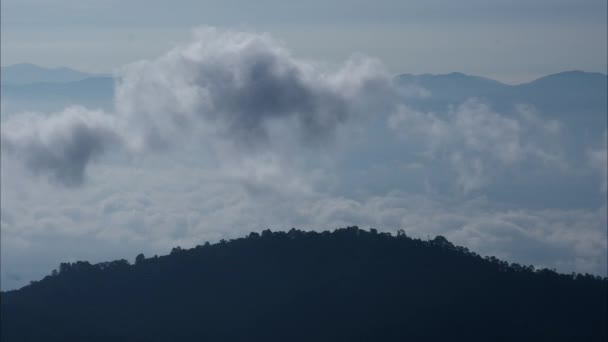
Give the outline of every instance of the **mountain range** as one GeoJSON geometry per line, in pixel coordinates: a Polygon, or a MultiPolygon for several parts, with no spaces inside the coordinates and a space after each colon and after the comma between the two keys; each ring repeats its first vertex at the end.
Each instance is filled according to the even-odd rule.
{"type": "Polygon", "coordinates": [[[29,111],[50,112],[59,111],[68,106],[77,104],[92,108],[111,109],[113,105],[114,80],[111,76],[92,74],[66,68],[44,68],[31,64],[24,63],[1,68],[1,76],[0,95],[2,99],[2,116],[18,112],[29,111]]]}
{"type": "MultiPolygon", "coordinates": [[[[541,113],[575,122],[583,121],[593,127],[601,126],[606,117],[606,93],[608,89],[608,78],[607,74],[578,71],[568,71],[542,77],[533,81],[516,85],[509,85],[487,78],[455,72],[447,74],[402,74],[395,77],[398,84],[423,88],[430,96],[418,98],[407,98],[408,105],[427,110],[441,111],[450,105],[458,104],[470,98],[477,98],[487,101],[497,110],[511,110],[512,105],[517,103],[534,105],[541,113]]],[[[2,67],[1,95],[3,103],[2,114],[20,111],[58,111],[71,104],[78,104],[94,108],[112,109],[115,79],[108,75],[99,75],[82,72],[67,68],[49,69],[25,63],[2,67]]]]}
{"type": "Polygon", "coordinates": [[[79,81],[88,78],[102,76],[102,75],[94,74],[80,71],[65,67],[49,68],[43,67],[29,63],[20,63],[3,67],[0,68],[1,73],[0,77],[2,84],[7,84],[18,85],[38,83],[62,83],[79,81]]]}

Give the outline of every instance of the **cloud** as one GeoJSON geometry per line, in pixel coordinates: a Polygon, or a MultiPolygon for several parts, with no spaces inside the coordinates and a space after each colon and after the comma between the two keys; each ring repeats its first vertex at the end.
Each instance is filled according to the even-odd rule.
{"type": "Polygon", "coordinates": [[[174,163],[151,167],[163,159],[143,161],[139,166],[104,164],[92,169],[91,176],[95,181],[79,189],[78,193],[46,184],[41,179],[33,182],[18,171],[19,165],[2,165],[16,170],[3,169],[2,248],[2,272],[22,275],[22,281],[1,278],[14,287],[47,274],[61,262],[68,260],[89,260],[93,262],[121,258],[133,259],[140,251],[147,255],[168,253],[174,246],[190,247],[208,241],[240,237],[252,231],[287,229],[292,228],[323,230],[352,225],[395,232],[403,227],[408,235],[423,239],[440,234],[483,255],[494,255],[513,262],[556,268],[563,272],[577,271],[606,274],[606,208],[590,209],[536,209],[502,206],[483,197],[460,200],[431,195],[394,192],[359,199],[328,191],[309,169],[297,169],[269,157],[245,161],[239,167],[215,168],[194,168],[176,158],[174,163]],[[19,265],[36,265],[35,272],[19,265]],[[13,183],[21,175],[24,183],[13,183]]]}
{"type": "Polygon", "coordinates": [[[378,61],[360,57],[351,59],[335,71],[327,71],[314,63],[294,58],[287,49],[267,35],[228,31],[207,28],[195,31],[194,41],[187,45],[178,47],[156,60],[136,63],[123,69],[116,96],[117,110],[128,119],[141,135],[140,143],[143,148],[168,143],[189,127],[203,125],[227,139],[242,145],[257,144],[268,140],[268,126],[271,121],[281,120],[294,122],[296,126],[289,126],[293,134],[301,137],[304,143],[328,137],[337,126],[353,115],[360,112],[365,100],[390,88],[390,79],[378,61]]]}
{"type": "Polygon", "coordinates": [[[456,180],[460,189],[465,193],[480,189],[490,183],[492,178],[503,169],[531,160],[562,166],[561,153],[548,143],[560,133],[561,126],[558,121],[545,119],[539,116],[532,107],[521,105],[516,106],[516,113],[511,115],[502,114],[495,111],[488,105],[473,97],[456,106],[449,107],[445,113],[424,112],[402,105],[387,119],[387,126],[408,143],[419,146],[422,156],[427,160],[442,160],[448,163],[456,174],[456,180]]]}
{"type": "Polygon", "coordinates": [[[2,123],[1,145],[3,150],[21,159],[29,169],[35,172],[48,174],[56,181],[69,186],[80,185],[83,181],[86,168],[90,161],[102,154],[113,145],[118,145],[121,141],[120,128],[114,118],[100,111],[91,111],[81,107],[71,107],[62,112],[45,116],[41,114],[22,114],[2,123]]]}
{"type": "Polygon", "coordinates": [[[588,160],[591,167],[599,174],[600,180],[600,190],[604,193],[608,191],[608,150],[607,146],[608,136],[608,132],[605,131],[602,138],[602,146],[596,149],[589,149],[587,152],[588,160]]]}
{"type": "Polygon", "coordinates": [[[307,145],[317,145],[331,138],[336,127],[354,115],[360,115],[391,92],[391,79],[378,61],[360,56],[350,59],[334,70],[328,70],[312,62],[297,59],[281,44],[267,35],[205,28],[196,31],[192,42],[175,48],[157,60],[136,62],[121,69],[116,91],[115,102],[116,113],[107,114],[78,107],[47,116],[39,115],[25,123],[23,118],[9,119],[2,127],[2,149],[22,159],[31,171],[45,173],[65,185],[77,185],[82,183],[88,163],[108,149],[110,145],[121,143],[129,152],[144,152],[186,143],[185,137],[213,137],[247,149],[266,143],[281,144],[280,140],[270,142],[270,130],[285,131],[307,145]]]}

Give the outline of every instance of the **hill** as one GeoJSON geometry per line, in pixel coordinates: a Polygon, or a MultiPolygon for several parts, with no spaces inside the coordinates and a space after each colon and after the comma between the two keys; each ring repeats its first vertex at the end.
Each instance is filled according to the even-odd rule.
{"type": "Polygon", "coordinates": [[[492,257],[484,258],[439,236],[428,241],[409,238],[401,231],[398,236],[350,227],[332,232],[304,232],[300,231],[251,233],[249,237],[198,246],[187,251],[176,246],[168,256],[146,258],[139,254],[134,265],[122,260],[93,265],[87,262],[64,263],[51,275],[20,289],[1,294],[1,341],[385,341],[425,340],[486,341],[605,341],[607,336],[607,302],[608,280],[589,275],[566,275],[505,262],[492,257]]]}

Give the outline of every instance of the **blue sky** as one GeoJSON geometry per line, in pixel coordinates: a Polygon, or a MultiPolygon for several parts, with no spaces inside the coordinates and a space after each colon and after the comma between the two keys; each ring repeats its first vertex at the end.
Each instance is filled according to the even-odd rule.
{"type": "Polygon", "coordinates": [[[2,5],[2,66],[25,61],[47,66],[68,66],[95,72],[109,72],[129,62],[157,56],[178,43],[187,40],[187,33],[194,27],[207,25],[269,33],[283,41],[299,56],[336,63],[357,52],[380,58],[392,73],[443,73],[455,71],[492,77],[508,82],[526,81],[540,76],[566,70],[607,72],[606,0],[489,1],[471,0],[457,1],[322,1],[290,2],[271,0],[253,2],[237,0],[194,1],[188,0],[167,1],[18,0],[3,0],[2,5]]]}

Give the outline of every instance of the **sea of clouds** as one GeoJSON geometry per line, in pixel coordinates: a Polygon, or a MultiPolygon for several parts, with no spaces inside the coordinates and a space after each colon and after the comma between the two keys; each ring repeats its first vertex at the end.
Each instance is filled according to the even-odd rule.
{"type": "Polygon", "coordinates": [[[409,106],[410,99],[433,98],[429,90],[398,84],[377,59],[356,55],[338,66],[294,57],[284,44],[265,34],[205,28],[194,31],[192,40],[155,59],[129,64],[117,70],[114,109],[107,111],[75,105],[56,113],[21,113],[3,118],[1,130],[2,161],[1,165],[2,289],[13,289],[46,275],[62,261],[131,259],[138,253],[165,254],[174,246],[190,247],[208,241],[240,237],[253,230],[298,228],[322,230],[354,225],[393,232],[402,228],[411,236],[426,238],[440,234],[483,255],[493,255],[514,262],[554,268],[564,272],[587,272],[606,275],[606,134],[578,152],[586,162],[573,162],[559,138],[569,127],[524,103],[513,103],[513,110],[503,114],[481,99],[473,98],[436,112],[409,106]],[[598,199],[584,205],[568,205],[566,189],[556,195],[566,198],[557,205],[547,204],[555,194],[546,189],[555,182],[592,187],[598,199]],[[520,184],[516,192],[508,184],[520,184]]]}

